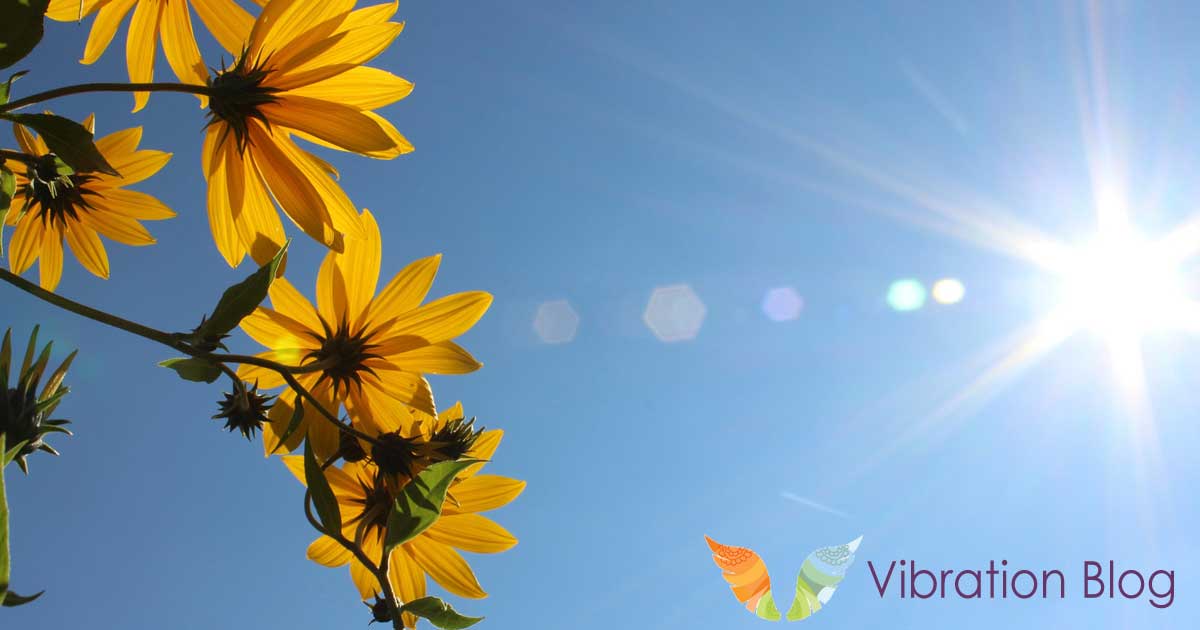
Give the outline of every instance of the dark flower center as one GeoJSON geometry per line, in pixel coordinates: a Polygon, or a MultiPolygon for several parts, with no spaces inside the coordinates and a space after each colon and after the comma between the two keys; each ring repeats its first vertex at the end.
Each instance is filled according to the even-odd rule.
{"type": "Polygon", "coordinates": [[[96,178],[92,175],[76,173],[66,175],[60,174],[57,157],[53,154],[45,154],[29,165],[27,170],[28,182],[25,187],[26,211],[35,212],[45,225],[55,225],[61,228],[65,227],[67,219],[78,221],[80,212],[91,210],[85,196],[95,194],[87,188],[86,184],[96,178]]]}
{"type": "Polygon", "coordinates": [[[375,346],[369,342],[370,336],[360,331],[352,332],[347,321],[341,322],[335,331],[322,317],[321,321],[325,334],[315,336],[321,347],[308,353],[305,359],[312,359],[324,365],[322,378],[328,378],[332,381],[335,394],[353,383],[361,387],[361,372],[375,373],[365,363],[368,359],[379,357],[371,352],[375,346]]]}
{"type": "MultiPolygon", "coordinates": [[[[363,499],[356,499],[356,502],[361,502],[363,506],[360,514],[350,522],[358,522],[357,528],[363,537],[372,535],[372,529],[377,529],[381,532],[386,531],[387,520],[393,504],[393,497],[381,480],[375,479],[371,485],[360,482],[363,493],[363,499]]],[[[358,534],[355,539],[359,539],[358,534]]]]}
{"type": "Polygon", "coordinates": [[[396,433],[388,433],[377,436],[377,443],[372,446],[371,455],[372,459],[381,471],[387,475],[403,475],[410,478],[413,476],[413,466],[420,456],[417,442],[396,433]]]}
{"type": "Polygon", "coordinates": [[[223,67],[219,72],[215,71],[208,81],[208,86],[211,90],[209,97],[209,107],[210,125],[219,120],[226,123],[234,133],[239,149],[244,151],[248,141],[248,125],[250,119],[257,119],[265,125],[270,125],[267,119],[260,111],[261,106],[275,101],[278,88],[262,85],[270,72],[261,68],[248,66],[244,52],[235,66],[227,69],[223,67]]]}

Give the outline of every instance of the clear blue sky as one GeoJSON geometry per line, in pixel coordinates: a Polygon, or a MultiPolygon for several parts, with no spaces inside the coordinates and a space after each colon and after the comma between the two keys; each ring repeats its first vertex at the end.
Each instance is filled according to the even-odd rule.
{"type": "MultiPolygon", "coordinates": [[[[468,413],[508,432],[491,471],[528,480],[524,496],[493,515],[522,541],[508,554],[470,558],[489,599],[450,601],[462,611],[489,616],[484,628],[697,630],[759,627],[763,623],[736,605],[709,557],[702,535],[761,552],[785,604],[800,562],[814,548],[866,535],[857,563],[828,610],[806,622],[814,627],[1037,628],[1193,628],[1200,613],[1196,592],[1200,423],[1200,347],[1189,333],[1167,331],[1144,338],[1144,375],[1153,422],[1123,405],[1103,339],[1081,331],[1015,371],[1002,369],[1022,330],[1044,317],[1057,299],[1055,276],[995,244],[1016,221],[1064,242],[1078,242],[1096,227],[1089,163],[1104,128],[1123,171],[1134,220],[1149,235],[1164,235],[1197,211],[1198,8],[1184,3],[1101,6],[1097,17],[1073,4],[829,3],[476,3],[467,8],[408,1],[398,9],[408,28],[376,64],[413,80],[414,94],[385,111],[417,148],[393,163],[336,155],[345,189],[382,224],[387,275],[419,256],[445,253],[435,294],[485,288],[497,297],[489,314],[463,341],[487,366],[475,375],[436,379],[439,401],[464,400],[468,413]],[[866,564],[904,558],[932,568],[985,568],[989,560],[1068,575],[1066,601],[910,601],[876,595],[866,564]],[[1082,599],[1082,561],[1111,559],[1123,568],[1176,570],[1176,603],[1162,612],[1140,601],[1082,599]],[[655,287],[687,283],[707,307],[703,325],[692,341],[663,343],[643,324],[642,313],[655,287]],[[897,314],[884,301],[890,282],[906,276],[928,283],[948,275],[966,284],[965,300],[897,314]],[[567,299],[581,318],[573,342],[542,344],[531,326],[540,303],[567,299]],[[792,286],[806,301],[799,319],[775,323],[760,308],[765,292],[792,286]],[[822,512],[787,496],[831,507],[822,512]]],[[[37,321],[58,346],[80,348],[63,414],[75,420],[76,438],[54,440],[64,457],[34,456],[31,477],[10,476],[16,590],[49,590],[38,604],[1,613],[4,628],[353,628],[368,620],[344,569],[323,569],[303,557],[312,534],[301,513],[301,488],[279,463],[210,420],[218,387],[182,382],[155,365],[165,350],[1,288],[0,322],[24,334],[37,321]]],[[[209,235],[199,161],[202,115],[189,95],[158,95],[135,117],[128,96],[55,101],[62,114],[97,112],[99,133],[144,124],[144,145],[176,153],[167,170],[139,187],[173,205],[180,217],[151,225],[155,248],[110,247],[112,280],[100,281],[69,260],[59,292],[164,329],[190,328],[225,286],[249,271],[227,269],[209,235]]],[[[79,66],[87,29],[53,22],[19,89],[124,77],[124,26],[100,64],[79,66]]],[[[311,295],[320,249],[302,237],[289,264],[288,277],[311,295]]],[[[234,350],[257,347],[239,335],[234,350]]]]}

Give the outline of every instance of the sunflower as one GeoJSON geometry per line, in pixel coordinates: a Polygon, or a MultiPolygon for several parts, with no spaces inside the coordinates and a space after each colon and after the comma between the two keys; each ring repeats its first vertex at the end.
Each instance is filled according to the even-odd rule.
{"type": "MultiPolygon", "coordinates": [[[[161,169],[171,157],[171,153],[137,149],[142,133],[141,127],[126,129],[95,140],[96,148],[121,175],[113,176],[97,172],[81,172],[60,176],[55,158],[41,138],[21,125],[14,125],[14,132],[21,151],[36,158],[32,164],[10,159],[4,165],[16,174],[16,190],[7,220],[15,228],[10,245],[10,269],[20,275],[39,260],[40,285],[49,291],[57,288],[62,272],[64,239],[81,264],[95,275],[107,279],[109,275],[108,256],[98,234],[127,245],[142,246],[154,244],[155,240],[139,221],[168,219],[176,214],[157,199],[147,194],[123,189],[127,185],[145,180],[161,169]]],[[[84,124],[90,132],[94,127],[94,117],[89,116],[84,124]]]]}
{"type": "MultiPolygon", "coordinates": [[[[482,365],[464,349],[451,341],[471,328],[490,306],[492,295],[478,291],[453,294],[422,305],[439,267],[440,254],[419,260],[403,269],[376,295],[381,259],[381,238],[373,215],[364,209],[360,219],[365,234],[363,239],[347,239],[344,253],[328,252],[318,272],[316,308],[283,277],[272,283],[269,293],[272,308],[260,307],[240,323],[246,334],[271,350],[257,356],[288,365],[319,365],[321,370],[298,374],[297,379],[336,412],[341,401],[364,431],[387,432],[376,413],[400,403],[430,415],[436,414],[432,391],[423,374],[461,374],[476,370],[482,365]]],[[[318,456],[328,457],[336,451],[340,440],[335,426],[310,407],[305,408],[301,426],[284,445],[292,451],[307,433],[318,456]]],[[[287,390],[270,410],[270,423],[264,426],[264,446],[268,454],[274,451],[290,420],[296,393],[287,390]]],[[[244,364],[239,370],[240,378],[268,389],[285,385],[281,377],[272,370],[244,364]]]]}
{"type": "MultiPolygon", "coordinates": [[[[498,553],[513,547],[518,541],[508,531],[480,513],[502,507],[516,498],[525,488],[526,482],[506,477],[479,473],[484,464],[477,464],[461,472],[451,484],[441,517],[427,530],[393,550],[389,560],[389,577],[396,596],[405,603],[425,596],[427,575],[449,592],[467,598],[487,597],[473,571],[459,551],[478,553],[498,553]]],[[[387,515],[394,497],[380,480],[378,469],[369,460],[327,468],[325,472],[343,515],[343,536],[352,541],[363,526],[362,549],[376,563],[381,560],[387,515]]],[[[350,563],[351,578],[365,601],[382,591],[378,581],[351,553],[328,536],[321,536],[308,546],[307,557],[326,567],[339,567],[350,563]]],[[[483,433],[464,457],[485,460],[491,459],[503,436],[502,430],[490,430],[483,433]]],[[[455,405],[433,422],[433,431],[443,428],[450,419],[462,417],[461,406],[455,405]]],[[[283,459],[290,471],[304,483],[303,457],[289,456],[283,459]]],[[[416,618],[405,614],[405,627],[415,627],[416,618]]]]}
{"type": "MultiPolygon", "coordinates": [[[[193,31],[187,0],[51,0],[46,16],[56,21],[73,22],[96,12],[96,18],[86,44],[82,63],[91,65],[104,53],[126,15],[133,11],[126,42],[127,67],[130,81],[136,83],[152,82],[159,38],[169,64],[181,83],[203,84],[208,74],[201,57],[193,31]]],[[[231,53],[239,52],[253,25],[253,17],[232,0],[190,0],[191,6],[219,43],[231,53]]],[[[137,92],[135,96],[135,112],[143,108],[150,97],[148,92],[137,92]]]]}
{"type": "Polygon", "coordinates": [[[337,174],[330,165],[293,142],[295,136],[327,147],[383,159],[391,159],[413,148],[391,123],[372,111],[406,97],[413,84],[388,72],[363,65],[385,50],[400,33],[404,24],[389,21],[396,9],[395,3],[354,10],[355,0],[270,0],[251,30],[246,48],[232,65],[210,76],[210,122],[202,151],[204,174],[209,183],[208,206],[210,225],[219,251],[231,266],[237,266],[247,252],[261,265],[276,253],[285,237],[276,206],[312,238],[334,250],[341,252],[343,235],[361,237],[356,209],[334,179],[337,174]]]}

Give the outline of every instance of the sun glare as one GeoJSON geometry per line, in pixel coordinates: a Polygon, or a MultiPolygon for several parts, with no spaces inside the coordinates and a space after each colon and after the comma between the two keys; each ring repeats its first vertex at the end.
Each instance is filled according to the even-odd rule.
{"type": "Polygon", "coordinates": [[[1064,314],[1079,327],[1088,329],[1110,340],[1137,338],[1147,333],[1169,329],[1176,326],[1190,309],[1179,270],[1155,243],[1142,237],[1131,229],[1107,230],[1075,253],[1065,272],[1064,314]]]}

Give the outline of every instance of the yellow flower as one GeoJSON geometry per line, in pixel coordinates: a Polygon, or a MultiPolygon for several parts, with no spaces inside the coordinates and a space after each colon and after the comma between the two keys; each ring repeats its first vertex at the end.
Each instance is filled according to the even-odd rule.
{"type": "MultiPolygon", "coordinates": [[[[438,270],[440,254],[419,260],[402,270],[376,295],[381,259],[381,241],[378,227],[369,210],[360,215],[365,237],[347,240],[344,253],[328,252],[318,273],[316,308],[283,277],[272,283],[269,293],[272,308],[261,307],[240,322],[243,331],[271,350],[257,356],[289,365],[321,364],[321,371],[299,374],[296,378],[319,398],[330,402],[329,410],[335,413],[340,400],[366,431],[385,431],[376,415],[400,403],[431,415],[436,412],[432,392],[423,374],[460,374],[476,370],[482,365],[464,349],[451,341],[471,328],[490,306],[492,295],[478,291],[458,293],[422,305],[438,270]]],[[[325,458],[335,453],[340,438],[335,427],[306,405],[301,427],[284,446],[291,451],[307,433],[318,456],[325,458]]],[[[290,420],[295,393],[289,390],[280,397],[270,414],[271,423],[264,426],[264,449],[272,453],[290,420]]],[[[275,371],[245,364],[238,371],[240,378],[269,389],[285,385],[275,371]]]]}
{"type": "MultiPolygon", "coordinates": [[[[64,239],[80,263],[92,273],[102,278],[109,277],[109,260],[98,233],[118,242],[135,246],[151,245],[156,241],[138,221],[168,219],[176,214],[151,195],[121,188],[148,179],[167,163],[172,154],[151,150],[137,150],[143,130],[137,127],[113,133],[95,141],[96,148],[121,175],[115,176],[94,172],[82,172],[59,177],[53,158],[44,141],[23,126],[14,125],[15,136],[22,151],[38,158],[37,164],[29,165],[17,160],[7,160],[5,165],[16,174],[16,192],[6,221],[15,228],[10,245],[10,269],[20,275],[39,260],[40,285],[49,291],[57,288],[62,272],[64,239]]],[[[90,131],[94,126],[94,117],[89,117],[84,124],[90,131]]]]}
{"type": "MultiPolygon", "coordinates": [[[[50,19],[71,23],[96,12],[96,18],[86,44],[82,64],[92,64],[104,53],[126,15],[133,11],[126,42],[127,67],[130,81],[136,83],[152,82],[158,39],[162,40],[162,46],[170,66],[181,83],[203,84],[208,74],[201,57],[193,31],[187,0],[71,0],[51,0],[46,14],[50,19]]],[[[190,4],[219,43],[232,54],[239,52],[253,24],[253,18],[232,0],[191,0],[190,4]]],[[[144,107],[149,97],[149,92],[135,93],[135,112],[144,107]]]]}
{"type": "Polygon", "coordinates": [[[388,21],[397,9],[395,3],[354,10],[354,0],[270,0],[254,25],[245,50],[232,66],[210,77],[210,122],[202,153],[204,174],[209,183],[208,208],[211,229],[219,251],[231,266],[237,266],[247,252],[261,265],[271,258],[286,239],[276,206],[312,238],[336,251],[342,251],[342,235],[361,237],[356,209],[333,178],[337,174],[329,164],[295,144],[293,135],[332,148],[383,159],[394,158],[413,149],[391,123],[372,111],[406,97],[413,84],[388,72],[362,65],[386,49],[402,30],[403,24],[388,21]]]}
{"type": "MultiPolygon", "coordinates": [[[[396,595],[403,603],[426,596],[426,574],[448,591],[461,597],[482,598],[487,597],[470,566],[459,552],[498,553],[513,547],[518,541],[508,531],[480,513],[498,508],[509,503],[523,491],[526,482],[497,475],[478,474],[484,464],[478,464],[461,472],[451,484],[441,517],[426,531],[394,549],[389,559],[389,579],[396,595]]],[[[381,560],[387,515],[394,497],[386,490],[374,465],[365,461],[326,468],[326,476],[338,501],[343,518],[343,536],[352,541],[363,525],[362,550],[374,562],[381,560]]],[[[364,601],[381,592],[379,582],[351,553],[328,536],[320,536],[308,547],[307,557],[323,566],[336,567],[350,564],[351,577],[364,601]]],[[[490,460],[504,434],[500,429],[484,432],[466,454],[467,458],[490,460]]],[[[303,457],[287,456],[283,460],[295,476],[304,482],[303,457]]],[[[461,406],[457,405],[440,416],[437,423],[462,415],[461,406]]],[[[405,615],[405,627],[415,627],[416,617],[405,615]]]]}

